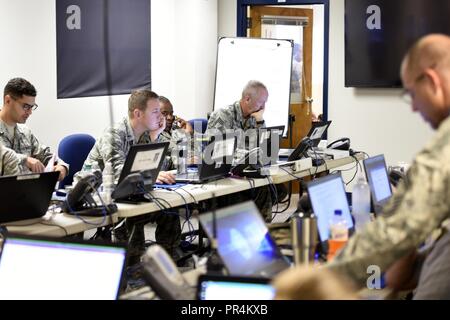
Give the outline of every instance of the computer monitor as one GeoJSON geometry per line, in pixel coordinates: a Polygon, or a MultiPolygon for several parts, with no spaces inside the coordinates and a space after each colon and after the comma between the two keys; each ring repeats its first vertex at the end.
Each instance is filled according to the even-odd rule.
{"type": "Polygon", "coordinates": [[[129,174],[139,172],[150,172],[151,177],[144,175],[144,186],[147,191],[151,191],[152,186],[155,182],[164,161],[169,144],[169,142],[161,142],[159,143],[153,143],[132,145],[125,161],[118,183],[122,182],[129,174]]]}
{"type": "Polygon", "coordinates": [[[197,298],[200,300],[273,300],[275,296],[275,288],[270,284],[270,280],[266,278],[244,277],[237,277],[218,275],[202,275],[198,278],[197,293],[197,298]]]}
{"type": "Polygon", "coordinates": [[[212,211],[199,215],[199,220],[203,228],[210,239],[216,239],[218,253],[222,259],[225,266],[231,275],[248,275],[266,277],[270,277],[287,268],[289,264],[285,259],[271,237],[268,229],[260,213],[255,204],[251,200],[243,203],[216,210],[214,216],[212,211]],[[214,232],[214,217],[215,215],[216,235],[214,232]]]}
{"type": "Polygon", "coordinates": [[[392,191],[388,176],[384,155],[379,155],[366,159],[363,162],[368,182],[369,183],[372,197],[372,201],[375,213],[379,214],[382,213],[382,208],[391,197],[392,195],[392,191]]]}
{"type": "Polygon", "coordinates": [[[3,247],[0,256],[0,300],[9,299],[30,300],[68,300],[79,299],[88,300],[93,299],[112,300],[118,297],[126,259],[126,248],[122,245],[104,244],[81,241],[35,237],[8,234],[3,243],[3,247]]]}
{"type": "Polygon", "coordinates": [[[332,174],[312,181],[307,184],[308,193],[313,210],[317,218],[318,229],[321,242],[328,240],[330,232],[330,223],[334,214],[335,210],[342,210],[342,216],[345,220],[349,229],[353,229],[353,223],[345,192],[344,185],[340,174],[332,174]]]}

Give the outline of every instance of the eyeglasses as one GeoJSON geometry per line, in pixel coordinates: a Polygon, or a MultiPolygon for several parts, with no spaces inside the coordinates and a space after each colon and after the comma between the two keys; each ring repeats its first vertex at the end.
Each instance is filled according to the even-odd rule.
{"type": "MultiPolygon", "coordinates": [[[[415,94],[409,90],[408,89],[404,89],[401,94],[401,99],[406,103],[410,105],[413,103],[415,96],[415,94]]],[[[425,75],[425,70],[424,70],[417,76],[413,83],[414,84],[424,79],[426,74],[425,75]]],[[[427,69],[433,69],[437,66],[436,65],[432,65],[432,66],[427,69]]]]}
{"type": "MultiPolygon", "coordinates": [[[[22,103],[22,106],[23,110],[27,112],[36,110],[38,107],[38,105],[36,104],[31,105],[26,103],[22,103]]],[[[12,99],[19,102],[20,103],[17,98],[11,96],[12,99]]]]}

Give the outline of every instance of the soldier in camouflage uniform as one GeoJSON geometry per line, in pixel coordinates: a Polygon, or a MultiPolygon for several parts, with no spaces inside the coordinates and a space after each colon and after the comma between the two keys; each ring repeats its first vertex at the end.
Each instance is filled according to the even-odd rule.
{"type": "MultiPolygon", "coordinates": [[[[22,173],[33,172],[43,172],[46,166],[53,156],[49,148],[39,143],[39,142],[28,127],[24,125],[28,118],[37,107],[35,100],[37,93],[33,85],[26,80],[21,78],[14,78],[9,81],[4,89],[3,107],[0,111],[0,141],[6,147],[15,151],[20,161],[20,170],[22,173]]],[[[56,159],[54,169],[55,171],[59,171],[59,180],[61,181],[67,174],[70,166],[60,159],[56,159]]]]}
{"type": "MultiPolygon", "coordinates": [[[[131,95],[128,101],[128,116],[111,128],[106,129],[103,136],[98,139],[88,156],[83,166],[83,170],[89,165],[97,164],[102,171],[106,162],[111,162],[116,182],[118,181],[127,155],[132,145],[139,144],[166,141],[160,135],[165,127],[165,120],[160,111],[160,106],[157,94],[149,90],[135,90],[131,95]]],[[[153,222],[157,222],[156,235],[156,239],[171,255],[180,242],[181,229],[179,217],[175,215],[169,215],[162,212],[149,214],[149,219],[153,222]]],[[[141,223],[142,217],[128,218],[126,221],[127,237],[131,232],[132,228],[135,227],[134,236],[132,240],[132,246],[130,255],[137,259],[144,249],[144,225],[147,221],[141,223]]],[[[160,171],[155,183],[164,183],[171,184],[175,182],[174,177],[170,172],[160,171]]],[[[169,169],[166,164],[165,170],[169,169]]]]}
{"type": "Polygon", "coordinates": [[[0,176],[12,175],[16,175],[20,174],[19,165],[20,159],[16,153],[10,149],[7,148],[3,146],[1,142],[0,143],[0,176]]]}
{"type": "MultiPolygon", "coordinates": [[[[233,104],[217,110],[212,113],[208,121],[207,134],[214,135],[217,131],[224,133],[230,130],[237,132],[238,139],[237,152],[238,157],[242,157],[245,153],[240,151],[247,148],[245,144],[244,133],[250,130],[254,130],[265,127],[265,122],[263,116],[265,108],[265,104],[268,98],[268,91],[264,84],[258,81],[250,80],[243,90],[241,99],[233,104]]],[[[241,196],[243,201],[249,198],[253,198],[255,202],[262,214],[266,222],[270,222],[272,218],[272,205],[276,202],[271,199],[277,196],[270,192],[270,187],[266,186],[246,193],[232,194],[235,202],[235,196],[241,196]]]]}
{"type": "MultiPolygon", "coordinates": [[[[370,274],[370,266],[379,267],[381,271],[385,271],[397,260],[407,256],[444,224],[450,216],[450,99],[450,38],[442,35],[431,35],[421,39],[411,48],[403,62],[401,72],[405,92],[414,112],[419,111],[424,119],[437,131],[434,137],[416,157],[408,172],[406,181],[401,184],[385,207],[383,215],[352,236],[347,244],[327,267],[352,279],[360,286],[366,285],[370,274]]],[[[296,281],[294,275],[291,281],[296,281]]]]}

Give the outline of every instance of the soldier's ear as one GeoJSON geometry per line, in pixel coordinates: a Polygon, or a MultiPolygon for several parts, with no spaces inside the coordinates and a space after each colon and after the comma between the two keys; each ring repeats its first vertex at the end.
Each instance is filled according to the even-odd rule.
{"type": "Polygon", "coordinates": [[[142,114],[141,110],[140,110],[136,108],[133,110],[133,114],[134,118],[139,118],[143,115],[142,114]]]}

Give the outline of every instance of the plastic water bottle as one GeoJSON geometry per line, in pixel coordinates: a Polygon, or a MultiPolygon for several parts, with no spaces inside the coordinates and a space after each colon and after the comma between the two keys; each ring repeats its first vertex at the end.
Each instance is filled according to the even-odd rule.
{"type": "Polygon", "coordinates": [[[102,186],[103,200],[106,206],[112,203],[112,200],[111,195],[114,190],[114,175],[112,167],[112,165],[110,162],[106,162],[105,165],[102,175],[102,186]]]}
{"type": "Polygon", "coordinates": [[[358,177],[357,181],[353,188],[352,197],[352,213],[355,220],[355,227],[357,230],[362,228],[367,222],[370,222],[370,188],[366,181],[364,176],[361,172],[358,177]]]}
{"type": "Polygon", "coordinates": [[[187,172],[187,140],[183,139],[178,143],[177,148],[178,152],[177,157],[177,174],[186,174],[187,172]]]}
{"type": "Polygon", "coordinates": [[[343,247],[347,243],[348,237],[348,226],[346,221],[342,215],[342,210],[338,209],[334,211],[334,214],[330,222],[330,237],[328,241],[328,255],[327,260],[329,261],[333,259],[337,251],[343,247]]]}

